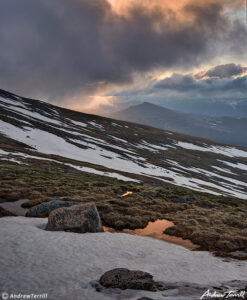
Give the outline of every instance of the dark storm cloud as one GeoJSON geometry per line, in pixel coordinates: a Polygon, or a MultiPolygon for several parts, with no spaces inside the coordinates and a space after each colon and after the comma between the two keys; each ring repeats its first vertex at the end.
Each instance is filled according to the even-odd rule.
{"type": "Polygon", "coordinates": [[[247,67],[242,67],[244,66],[233,64],[235,63],[229,63],[231,64],[220,65],[210,69],[206,72],[205,73],[196,75],[197,78],[209,77],[228,78],[232,77],[233,76],[240,75],[246,72],[247,71],[247,67]]]}
{"type": "MultiPolygon", "coordinates": [[[[203,4],[194,2],[184,8],[183,14],[190,17],[191,23],[177,18],[176,13],[166,12],[160,10],[134,6],[124,15],[115,14],[106,0],[0,0],[0,77],[1,87],[27,96],[44,97],[58,101],[63,98],[81,92],[91,92],[109,83],[118,84],[131,83],[133,74],[137,72],[143,72],[157,68],[189,68],[216,56],[218,52],[217,46],[223,33],[226,42],[233,30],[237,31],[234,37],[239,42],[238,52],[244,42],[243,35],[247,30],[238,23],[232,27],[229,20],[224,14],[222,5],[218,3],[207,2],[203,4]]],[[[231,48],[230,52],[236,50],[231,48]]],[[[192,80],[188,78],[183,80],[192,80]]]]}
{"type": "Polygon", "coordinates": [[[185,75],[177,74],[173,74],[172,76],[158,82],[154,85],[154,89],[166,89],[178,91],[182,91],[182,92],[191,90],[195,90],[201,88],[202,88],[203,85],[198,81],[196,81],[192,75],[185,75]]]}

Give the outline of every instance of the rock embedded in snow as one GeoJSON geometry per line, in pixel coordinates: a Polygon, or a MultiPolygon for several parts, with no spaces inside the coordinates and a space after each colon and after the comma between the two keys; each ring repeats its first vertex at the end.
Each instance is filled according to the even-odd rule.
{"type": "Polygon", "coordinates": [[[160,285],[155,282],[152,275],[146,272],[140,271],[132,271],[125,268],[117,268],[112,270],[108,271],[102,275],[99,281],[99,283],[103,286],[107,288],[119,288],[123,290],[127,289],[142,290],[152,291],[156,291],[158,290],[160,285]]]}
{"type": "Polygon", "coordinates": [[[52,201],[42,203],[35,206],[34,206],[27,211],[26,216],[27,217],[36,217],[40,218],[44,217],[48,217],[51,212],[56,209],[64,207],[69,207],[80,204],[81,203],[69,201],[56,200],[52,200],[52,201]]]}
{"type": "Polygon", "coordinates": [[[92,233],[99,232],[103,232],[103,229],[100,217],[96,205],[92,201],[88,203],[81,204],[79,205],[75,205],[71,207],[65,207],[56,209],[51,212],[48,219],[48,223],[45,230],[52,231],[66,231],[82,233],[90,232],[92,233]]]}

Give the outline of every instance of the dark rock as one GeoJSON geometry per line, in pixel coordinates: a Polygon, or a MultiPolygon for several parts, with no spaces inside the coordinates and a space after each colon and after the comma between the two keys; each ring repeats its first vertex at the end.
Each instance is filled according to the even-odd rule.
{"type": "Polygon", "coordinates": [[[146,272],[140,271],[133,271],[123,268],[118,268],[109,271],[103,274],[99,280],[100,284],[106,288],[118,288],[123,290],[128,289],[142,290],[153,291],[157,291],[158,287],[154,281],[152,275],[146,272]]]}
{"type": "Polygon", "coordinates": [[[135,300],[154,300],[151,298],[146,297],[142,297],[137,299],[135,300]]]}
{"type": "Polygon", "coordinates": [[[27,211],[26,216],[27,217],[48,217],[51,212],[56,209],[64,207],[72,207],[70,206],[81,204],[77,202],[66,201],[58,200],[53,200],[51,201],[42,203],[31,208],[27,211]]]}
{"type": "Polygon", "coordinates": [[[48,219],[48,223],[45,230],[54,231],[68,231],[81,233],[92,232],[90,233],[99,232],[103,232],[103,229],[100,217],[97,209],[94,202],[87,203],[71,206],[73,207],[65,207],[56,209],[51,212],[48,219]]]}

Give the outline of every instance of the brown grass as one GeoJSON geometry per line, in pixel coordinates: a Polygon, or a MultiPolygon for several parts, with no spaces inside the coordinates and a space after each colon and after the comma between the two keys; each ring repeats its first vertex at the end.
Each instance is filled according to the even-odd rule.
{"type": "Polygon", "coordinates": [[[230,255],[229,253],[238,250],[243,250],[247,248],[247,223],[246,218],[247,202],[231,197],[226,198],[193,191],[168,184],[161,187],[151,187],[135,183],[128,183],[100,176],[78,172],[73,169],[59,167],[59,171],[51,165],[47,169],[47,164],[43,167],[17,165],[5,162],[0,162],[0,201],[15,201],[21,199],[28,199],[22,206],[28,208],[43,202],[58,199],[82,202],[95,201],[104,225],[118,230],[142,228],[146,226],[149,221],[154,221],[158,219],[167,219],[174,222],[175,226],[166,230],[166,234],[175,235],[190,240],[194,243],[200,245],[200,249],[216,252],[221,256],[230,255]],[[173,202],[180,196],[196,199],[196,202],[182,204],[173,202]],[[133,191],[133,194],[122,199],[118,193],[120,191],[133,191]]]}

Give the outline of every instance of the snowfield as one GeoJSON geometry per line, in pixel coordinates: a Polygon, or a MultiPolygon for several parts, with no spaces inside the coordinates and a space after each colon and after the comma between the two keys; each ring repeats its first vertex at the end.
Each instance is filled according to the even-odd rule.
{"type": "Polygon", "coordinates": [[[0,219],[0,250],[0,263],[1,267],[0,278],[1,285],[0,292],[29,294],[30,293],[48,293],[48,299],[54,300],[58,299],[69,300],[99,300],[124,299],[135,300],[139,297],[146,296],[155,300],[168,299],[192,300],[192,297],[164,297],[161,292],[153,293],[149,292],[128,290],[114,293],[99,293],[91,286],[90,282],[98,279],[105,272],[113,268],[122,267],[150,272],[156,281],[171,282],[185,282],[216,286],[221,283],[233,280],[244,280],[244,274],[247,274],[247,262],[232,261],[226,262],[219,258],[214,257],[207,252],[191,251],[181,246],[145,237],[139,237],[121,233],[104,233],[82,234],[63,232],[48,232],[43,229],[47,219],[16,217],[5,217],[0,219]]]}
{"type": "MultiPolygon", "coordinates": [[[[247,186],[245,182],[238,181],[238,190],[231,187],[230,189],[214,183],[191,177],[185,177],[183,174],[159,167],[149,163],[145,163],[145,167],[137,163],[138,158],[129,160],[115,152],[107,150],[98,146],[98,140],[90,139],[91,144],[88,141],[88,136],[84,142],[79,140],[73,140],[70,142],[75,142],[84,146],[88,146],[90,148],[84,149],[79,147],[56,135],[42,130],[29,127],[25,127],[24,130],[11,124],[0,120],[0,131],[13,139],[24,143],[33,147],[43,154],[53,154],[69,158],[80,161],[83,161],[113,169],[135,174],[144,175],[155,178],[166,177],[173,179],[173,183],[177,185],[191,188],[195,190],[211,193],[217,195],[221,194],[204,187],[206,186],[215,188],[225,193],[241,198],[247,199],[247,195],[239,187],[239,183],[242,185],[247,186]]],[[[192,168],[186,168],[187,171],[197,172],[197,170],[192,168]]],[[[168,179],[160,179],[165,182],[170,182],[168,179]]],[[[81,136],[85,139],[85,133],[81,136]]],[[[126,150],[126,154],[128,157],[128,150],[126,150]]],[[[144,163],[141,159],[140,163],[144,163]]],[[[176,164],[177,168],[180,165],[176,164]]],[[[206,172],[207,171],[203,171],[202,174],[206,172]]],[[[117,179],[119,176],[115,176],[117,179]]]]}
{"type": "MultiPolygon", "coordinates": [[[[8,98],[0,97],[0,108],[4,111],[2,120],[0,113],[0,134],[33,147],[33,151],[37,151],[44,154],[51,154],[82,162],[91,163],[90,167],[82,167],[73,162],[73,167],[80,171],[118,178],[126,181],[133,180],[131,175],[141,175],[151,180],[155,179],[199,191],[206,192],[217,195],[235,196],[247,200],[247,178],[245,173],[247,166],[247,151],[235,147],[199,142],[200,146],[192,143],[179,140],[181,137],[169,132],[164,131],[164,136],[147,135],[148,129],[144,132],[145,136],[141,136],[139,125],[125,125],[121,123],[114,122],[110,119],[99,120],[94,116],[81,114],[80,118],[72,119],[74,117],[57,107],[39,101],[31,100],[27,102],[23,99],[12,95],[8,98]],[[96,164],[112,170],[104,172],[97,170],[96,164]],[[198,161],[203,163],[198,167],[198,161]],[[117,172],[123,172],[129,174],[121,174],[117,172]]],[[[18,163],[23,163],[18,157],[28,158],[26,154],[16,153],[0,154],[0,159],[18,163]]]]}

